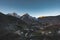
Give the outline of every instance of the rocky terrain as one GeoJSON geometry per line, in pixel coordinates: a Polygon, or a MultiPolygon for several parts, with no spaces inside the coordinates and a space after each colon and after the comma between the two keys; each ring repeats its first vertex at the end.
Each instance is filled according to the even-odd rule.
{"type": "Polygon", "coordinates": [[[28,14],[27,13],[22,16],[17,15],[16,13],[10,14],[3,14],[1,11],[0,13],[0,40],[60,40],[60,15],[56,16],[49,16],[41,18],[42,17],[37,18],[33,17],[28,14]]]}

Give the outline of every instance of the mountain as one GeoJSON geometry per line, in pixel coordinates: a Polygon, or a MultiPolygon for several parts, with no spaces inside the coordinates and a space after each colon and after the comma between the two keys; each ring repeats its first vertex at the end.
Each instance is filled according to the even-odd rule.
{"type": "MultiPolygon", "coordinates": [[[[4,14],[0,12],[0,40],[44,40],[45,39],[45,40],[49,40],[49,38],[51,38],[51,40],[54,40],[55,38],[54,37],[60,37],[60,15],[57,16],[47,16],[47,17],[43,17],[41,18],[40,16],[39,18],[35,18],[35,17],[30,16],[29,14],[26,13],[26,14],[24,14],[23,16],[19,16],[17,14],[14,13],[13,15],[11,15],[9,14],[7,15],[7,14],[4,14]]],[[[58,38],[57,39],[58,39],[58,38]]],[[[59,39],[60,39],[60,38],[59,39]]]]}
{"type": "Polygon", "coordinates": [[[27,24],[25,22],[18,18],[10,15],[6,15],[2,13],[0,13],[0,29],[4,28],[3,29],[11,30],[15,30],[17,28],[17,24],[18,25],[22,26],[22,24],[27,24]]]}
{"type": "Polygon", "coordinates": [[[27,23],[29,26],[35,27],[39,29],[40,27],[40,25],[38,19],[29,15],[27,12],[25,15],[24,13],[24,15],[20,17],[20,19],[27,23]]]}
{"type": "Polygon", "coordinates": [[[20,15],[16,14],[18,13],[12,12],[14,13],[9,13],[6,15],[10,15],[15,17],[20,18],[20,15]]]}
{"type": "Polygon", "coordinates": [[[17,16],[7,15],[0,12],[0,38],[1,40],[5,40],[5,39],[8,40],[13,40],[11,39],[16,40],[14,39],[18,40],[19,39],[20,40],[21,37],[21,40],[23,40],[23,38],[25,37],[25,39],[24,40],[28,38],[26,38],[28,36],[29,38],[32,34],[32,32],[35,32],[38,28],[38,24],[39,26],[37,19],[28,15],[29,14],[26,14],[22,16],[20,17],[22,18],[15,17],[17,16]],[[12,37],[14,38],[11,38],[12,37]],[[16,37],[17,37],[17,38],[16,39],[16,37]],[[4,39],[3,39],[3,38],[4,38],[4,39]]]}
{"type": "Polygon", "coordinates": [[[30,14],[24,14],[23,17],[22,15],[20,19],[24,21],[28,24],[33,24],[38,22],[38,19],[29,15],[30,14]]]}
{"type": "Polygon", "coordinates": [[[21,17],[22,20],[26,22],[26,23],[31,24],[35,22],[37,22],[37,18],[33,17],[26,13],[27,14],[25,14],[22,16],[21,17]],[[30,23],[28,23],[28,22],[29,22],[30,23]]]}
{"type": "Polygon", "coordinates": [[[39,22],[44,23],[46,23],[50,25],[51,23],[51,25],[60,24],[60,15],[56,16],[49,16],[42,18],[38,17],[40,18],[38,18],[39,22]]]}

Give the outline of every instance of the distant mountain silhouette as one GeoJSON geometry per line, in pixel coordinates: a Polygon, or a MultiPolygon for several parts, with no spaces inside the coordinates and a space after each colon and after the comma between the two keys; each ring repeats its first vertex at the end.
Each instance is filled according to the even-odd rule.
{"type": "Polygon", "coordinates": [[[49,16],[42,18],[39,17],[38,20],[43,23],[47,23],[54,24],[58,24],[56,23],[60,24],[60,15],[56,16],[49,16]]]}

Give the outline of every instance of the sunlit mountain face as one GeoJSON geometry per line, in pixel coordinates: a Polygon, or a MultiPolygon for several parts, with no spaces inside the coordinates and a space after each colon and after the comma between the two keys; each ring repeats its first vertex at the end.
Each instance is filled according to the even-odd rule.
{"type": "Polygon", "coordinates": [[[19,15],[23,15],[23,14],[27,13],[34,17],[45,16],[53,16],[60,15],[60,0],[0,0],[0,11],[6,14],[6,13],[10,13],[15,12],[19,14],[19,15]]]}

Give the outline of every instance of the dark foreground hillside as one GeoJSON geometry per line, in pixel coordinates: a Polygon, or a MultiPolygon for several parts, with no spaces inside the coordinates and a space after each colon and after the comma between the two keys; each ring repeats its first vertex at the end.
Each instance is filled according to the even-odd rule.
{"type": "MultiPolygon", "coordinates": [[[[0,12],[0,40],[60,40],[60,16],[56,16],[50,17],[39,18],[31,17],[30,15],[26,14],[22,16],[14,15],[4,14],[0,12]]],[[[14,12],[14,14],[15,14],[15,13],[14,12]]]]}

